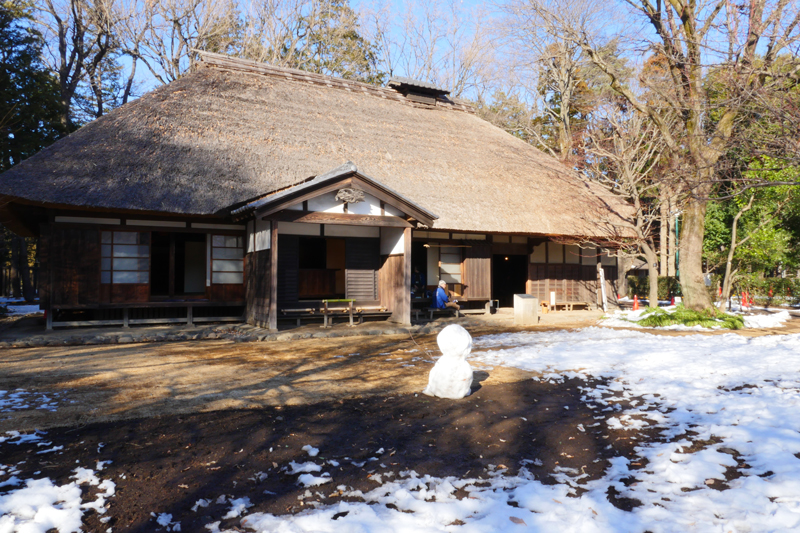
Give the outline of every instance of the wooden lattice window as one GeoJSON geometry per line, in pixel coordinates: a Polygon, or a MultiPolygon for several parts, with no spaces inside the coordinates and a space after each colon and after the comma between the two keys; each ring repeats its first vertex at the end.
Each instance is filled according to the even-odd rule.
{"type": "Polygon", "coordinates": [[[149,284],[150,256],[150,232],[104,231],[101,234],[101,284],[149,284]]]}
{"type": "Polygon", "coordinates": [[[443,280],[449,284],[462,284],[461,271],[461,265],[462,259],[461,252],[461,248],[455,247],[449,247],[443,246],[440,250],[440,280],[443,280]]]}
{"type": "Polygon", "coordinates": [[[243,274],[244,238],[240,236],[216,235],[212,235],[211,262],[212,283],[217,284],[243,284],[243,274]]]}

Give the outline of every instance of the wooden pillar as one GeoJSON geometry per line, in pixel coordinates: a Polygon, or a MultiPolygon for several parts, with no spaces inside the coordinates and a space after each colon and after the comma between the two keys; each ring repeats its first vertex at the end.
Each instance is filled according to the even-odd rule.
{"type": "MultiPolygon", "coordinates": [[[[175,233],[170,232],[170,236],[169,259],[169,287],[168,289],[170,298],[175,295],[175,254],[176,250],[175,241],[175,233]]],[[[152,233],[151,238],[152,240],[152,233]]]]}
{"type": "Polygon", "coordinates": [[[272,220],[270,224],[271,229],[270,242],[270,281],[269,304],[269,312],[268,317],[270,330],[277,330],[278,302],[277,298],[278,286],[278,221],[272,220]]]}
{"type": "Polygon", "coordinates": [[[397,299],[398,305],[398,309],[396,315],[400,323],[406,325],[411,325],[411,281],[412,269],[411,264],[412,236],[412,232],[411,228],[405,228],[404,233],[403,280],[403,286],[400,297],[397,299]]]}

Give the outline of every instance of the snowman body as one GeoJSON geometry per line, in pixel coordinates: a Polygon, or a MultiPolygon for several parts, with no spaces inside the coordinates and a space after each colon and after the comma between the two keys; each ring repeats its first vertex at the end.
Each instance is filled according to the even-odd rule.
{"type": "Polygon", "coordinates": [[[459,399],[469,395],[473,379],[473,371],[466,359],[472,349],[472,339],[469,333],[462,327],[458,325],[449,325],[441,331],[437,337],[437,342],[443,355],[430,371],[428,384],[423,393],[432,396],[451,399],[459,399]]]}

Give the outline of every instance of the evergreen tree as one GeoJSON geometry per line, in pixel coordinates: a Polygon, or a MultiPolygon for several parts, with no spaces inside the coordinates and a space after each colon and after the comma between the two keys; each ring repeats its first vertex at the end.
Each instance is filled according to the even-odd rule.
{"type": "MultiPolygon", "coordinates": [[[[52,143],[64,134],[60,124],[61,108],[58,83],[41,61],[43,42],[41,35],[31,28],[29,13],[17,2],[0,2],[0,173],[52,143]]],[[[33,300],[33,293],[28,272],[30,258],[27,252],[31,244],[21,237],[12,234],[3,227],[0,266],[10,266],[14,297],[24,296],[26,300],[33,300]]]]}
{"type": "Polygon", "coordinates": [[[59,122],[61,108],[57,81],[40,61],[43,42],[41,35],[32,29],[27,11],[18,2],[5,2],[0,5],[0,172],[7,169],[52,143],[64,134],[59,122]]]}

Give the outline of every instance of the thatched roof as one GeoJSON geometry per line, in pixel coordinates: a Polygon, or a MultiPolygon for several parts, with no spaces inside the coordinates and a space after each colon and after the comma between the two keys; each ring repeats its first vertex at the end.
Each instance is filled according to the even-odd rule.
{"type": "Polygon", "coordinates": [[[624,203],[589,184],[554,159],[469,112],[470,108],[439,96],[434,107],[413,103],[394,90],[207,55],[201,67],[171,84],[159,88],[89,124],[0,176],[0,194],[43,204],[202,215],[225,214],[251,200],[301,182],[351,160],[363,172],[439,216],[434,227],[445,229],[562,235],[606,235],[609,221],[619,221],[614,211],[626,208],[624,203]]]}

